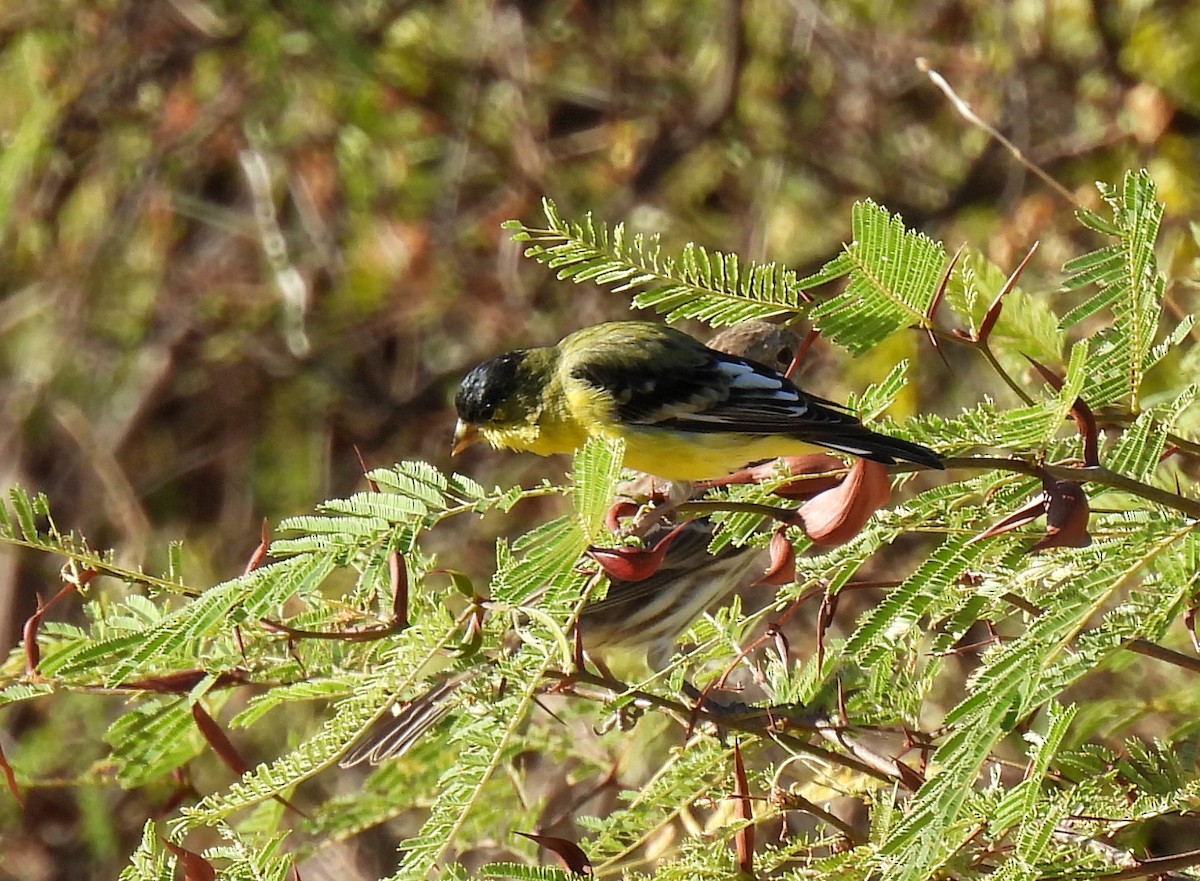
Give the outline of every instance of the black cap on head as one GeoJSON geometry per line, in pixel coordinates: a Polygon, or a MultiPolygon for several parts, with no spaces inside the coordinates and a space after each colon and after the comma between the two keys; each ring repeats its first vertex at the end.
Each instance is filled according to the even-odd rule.
{"type": "Polygon", "coordinates": [[[498,356],[482,363],[469,371],[462,381],[456,394],[455,405],[458,417],[462,422],[475,425],[487,424],[494,418],[499,407],[508,400],[517,389],[518,368],[524,357],[523,353],[515,352],[498,356]]]}

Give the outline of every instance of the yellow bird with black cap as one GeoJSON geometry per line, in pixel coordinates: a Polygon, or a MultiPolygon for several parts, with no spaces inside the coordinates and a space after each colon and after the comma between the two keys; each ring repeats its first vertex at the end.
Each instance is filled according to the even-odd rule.
{"type": "Polygon", "coordinates": [[[649,322],[620,321],[599,324],[573,332],[554,346],[518,350],[497,356],[473,368],[463,379],[456,396],[457,421],[453,449],[456,454],[482,438],[493,446],[545,455],[574,452],[591,435],[624,440],[626,466],[672,481],[691,481],[721,477],[749,463],[824,448],[888,464],[902,461],[941,470],[941,457],[924,446],[870,430],[842,406],[801,390],[780,372],[756,361],[714,350],[677,329],[649,322]]]}

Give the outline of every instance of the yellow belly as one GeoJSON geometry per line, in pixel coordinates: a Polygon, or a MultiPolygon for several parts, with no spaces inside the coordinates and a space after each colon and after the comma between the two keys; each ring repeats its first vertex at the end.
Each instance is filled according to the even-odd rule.
{"type": "Polygon", "coordinates": [[[761,436],[726,433],[681,432],[647,426],[622,424],[613,411],[614,403],[610,395],[586,384],[569,382],[565,384],[568,417],[567,421],[585,427],[588,433],[623,439],[626,445],[624,463],[628,467],[671,481],[690,481],[721,477],[750,463],[786,455],[802,455],[822,448],[795,439],[779,436],[761,436]]]}
{"type": "Polygon", "coordinates": [[[721,477],[750,463],[786,455],[799,455],[819,450],[817,446],[787,437],[720,434],[688,434],[650,429],[625,429],[619,434],[626,442],[625,466],[668,480],[690,481],[721,477]]]}

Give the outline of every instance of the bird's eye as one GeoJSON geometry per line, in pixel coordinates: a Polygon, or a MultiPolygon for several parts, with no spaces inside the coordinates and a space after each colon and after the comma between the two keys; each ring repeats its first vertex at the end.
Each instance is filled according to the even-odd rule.
{"type": "Polygon", "coordinates": [[[786,365],[790,365],[794,357],[794,355],[791,349],[787,347],[783,347],[777,354],[777,359],[779,363],[786,365]]]}

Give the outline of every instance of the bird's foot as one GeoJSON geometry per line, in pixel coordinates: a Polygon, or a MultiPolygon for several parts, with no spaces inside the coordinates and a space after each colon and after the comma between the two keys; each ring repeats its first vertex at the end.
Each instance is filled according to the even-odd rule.
{"type": "Polygon", "coordinates": [[[672,524],[674,510],[692,497],[693,483],[686,481],[669,481],[645,473],[636,478],[625,481],[619,486],[615,500],[608,513],[606,522],[612,532],[622,535],[645,535],[660,523],[672,524]]]}

